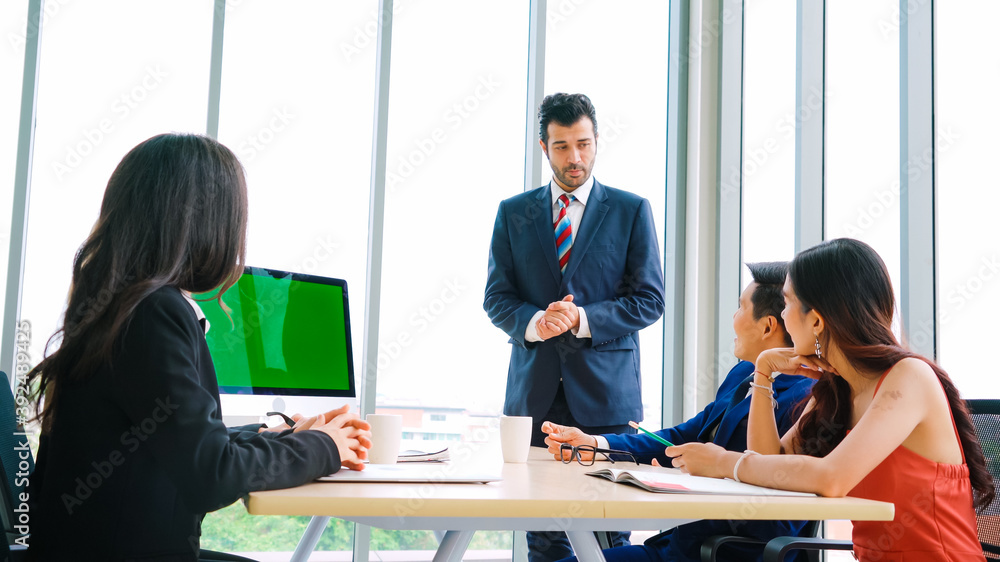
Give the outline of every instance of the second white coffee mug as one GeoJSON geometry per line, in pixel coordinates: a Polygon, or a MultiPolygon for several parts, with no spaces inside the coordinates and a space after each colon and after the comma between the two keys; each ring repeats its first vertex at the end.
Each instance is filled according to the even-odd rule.
{"type": "Polygon", "coordinates": [[[501,416],[500,421],[501,446],[504,463],[522,463],[526,462],[530,451],[532,420],[531,416],[501,416]]]}
{"type": "Polygon", "coordinates": [[[367,414],[366,421],[371,425],[372,445],[368,452],[368,459],[370,464],[396,464],[399,455],[402,436],[402,419],[401,415],[385,414],[367,414]]]}

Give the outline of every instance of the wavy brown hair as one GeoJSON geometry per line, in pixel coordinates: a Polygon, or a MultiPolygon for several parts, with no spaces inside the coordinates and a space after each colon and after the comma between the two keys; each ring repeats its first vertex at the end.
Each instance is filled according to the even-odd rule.
{"type": "MultiPolygon", "coordinates": [[[[805,312],[813,309],[824,318],[826,329],[821,336],[821,345],[825,348],[831,340],[854,368],[864,373],[882,374],[903,359],[912,357],[923,360],[934,370],[946,394],[969,469],[977,508],[983,508],[992,502],[995,492],[975,430],[964,401],[947,373],[932,361],[902,347],[890,329],[895,307],[891,281],[885,264],[871,247],[857,240],[842,238],[825,242],[799,253],[789,266],[789,280],[805,312]]],[[[850,423],[852,411],[851,389],[845,379],[824,372],[810,393],[816,406],[799,420],[799,439],[794,447],[801,452],[815,456],[825,456],[843,440],[850,423]]]]}
{"type": "Polygon", "coordinates": [[[206,292],[222,286],[223,291],[237,281],[244,261],[247,218],[247,195],[243,166],[229,149],[209,137],[185,134],[162,134],[140,143],[122,159],[108,182],[98,220],[75,256],[70,294],[63,324],[49,340],[44,358],[28,375],[29,386],[37,379],[36,408],[44,430],[49,428],[58,403],[58,390],[62,382],[86,380],[111,359],[119,337],[140,301],[165,285],[192,292],[206,292]],[[58,343],[58,350],[48,353],[58,343]]]}

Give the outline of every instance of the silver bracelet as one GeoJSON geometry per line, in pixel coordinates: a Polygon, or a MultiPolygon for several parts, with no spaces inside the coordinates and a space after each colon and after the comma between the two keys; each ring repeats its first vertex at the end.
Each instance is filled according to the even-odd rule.
{"type": "Polygon", "coordinates": [[[752,450],[747,449],[736,462],[734,466],[733,473],[733,478],[737,483],[742,483],[738,475],[738,470],[740,465],[745,458],[751,455],[756,455],[760,454],[752,450]]]}
{"type": "Polygon", "coordinates": [[[777,409],[778,405],[776,398],[775,400],[774,391],[771,386],[767,386],[754,383],[755,382],[750,382],[750,387],[754,389],[761,389],[767,391],[771,400],[772,405],[773,409],[777,409]]]}

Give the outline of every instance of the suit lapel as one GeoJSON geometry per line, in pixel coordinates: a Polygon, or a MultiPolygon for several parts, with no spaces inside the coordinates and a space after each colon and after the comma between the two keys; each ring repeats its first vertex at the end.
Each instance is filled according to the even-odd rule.
{"type": "Polygon", "coordinates": [[[720,428],[721,420],[727,409],[726,407],[716,402],[716,405],[710,413],[711,414],[703,425],[698,435],[698,439],[703,442],[708,442],[713,440],[709,437],[712,435],[712,431],[715,430],[715,433],[720,433],[720,428]]]}
{"type": "Polygon", "coordinates": [[[750,400],[744,400],[730,407],[722,419],[718,428],[714,442],[721,445],[728,444],[733,437],[733,433],[740,421],[749,415],[750,400]]]}
{"type": "MultiPolygon", "coordinates": [[[[750,400],[745,399],[746,393],[749,389],[747,386],[746,389],[737,389],[737,393],[743,395],[740,402],[733,405],[729,408],[728,415],[723,418],[716,435],[715,443],[722,445],[728,444],[733,437],[733,432],[737,429],[738,423],[749,415],[750,400]]],[[[776,396],[789,388],[799,380],[786,375],[778,376],[773,384],[773,388],[776,396]]],[[[736,394],[733,395],[735,400],[736,394]]]]}
{"type": "MultiPolygon", "coordinates": [[[[554,229],[552,218],[551,187],[547,184],[539,189],[534,202],[530,204],[541,211],[536,213],[527,213],[536,215],[534,221],[542,253],[557,286],[561,282],[562,274],[559,267],[555,244],[554,229]]],[[[531,206],[527,210],[531,210],[531,206]]]]}
{"type": "MultiPolygon", "coordinates": [[[[562,277],[561,291],[565,292],[569,280],[573,275],[588,249],[596,233],[600,227],[609,209],[607,202],[608,195],[604,187],[595,179],[581,222],[578,235],[574,234],[575,236],[565,274],[562,277]]],[[[554,253],[554,239],[552,244],[554,253]]]]}

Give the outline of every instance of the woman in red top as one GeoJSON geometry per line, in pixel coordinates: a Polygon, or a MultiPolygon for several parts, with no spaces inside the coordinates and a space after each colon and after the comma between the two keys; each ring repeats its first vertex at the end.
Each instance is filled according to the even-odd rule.
{"type": "Polygon", "coordinates": [[[884,263],[870,246],[853,239],[827,241],[799,254],[791,264],[784,289],[786,305],[782,314],[795,348],[767,350],[757,359],[748,432],[749,450],[743,454],[729,452],[711,444],[688,444],[666,449],[675,467],[696,475],[731,478],[759,485],[839,497],[847,495],[895,503],[895,518],[889,522],[855,522],[853,540],[859,560],[930,561],[985,560],[977,536],[974,506],[982,508],[993,500],[994,487],[969,415],[952,381],[940,367],[901,346],[890,329],[895,307],[891,282],[884,263]],[[771,404],[771,377],[781,372],[812,376],[818,380],[797,424],[779,438],[771,404]]]}

